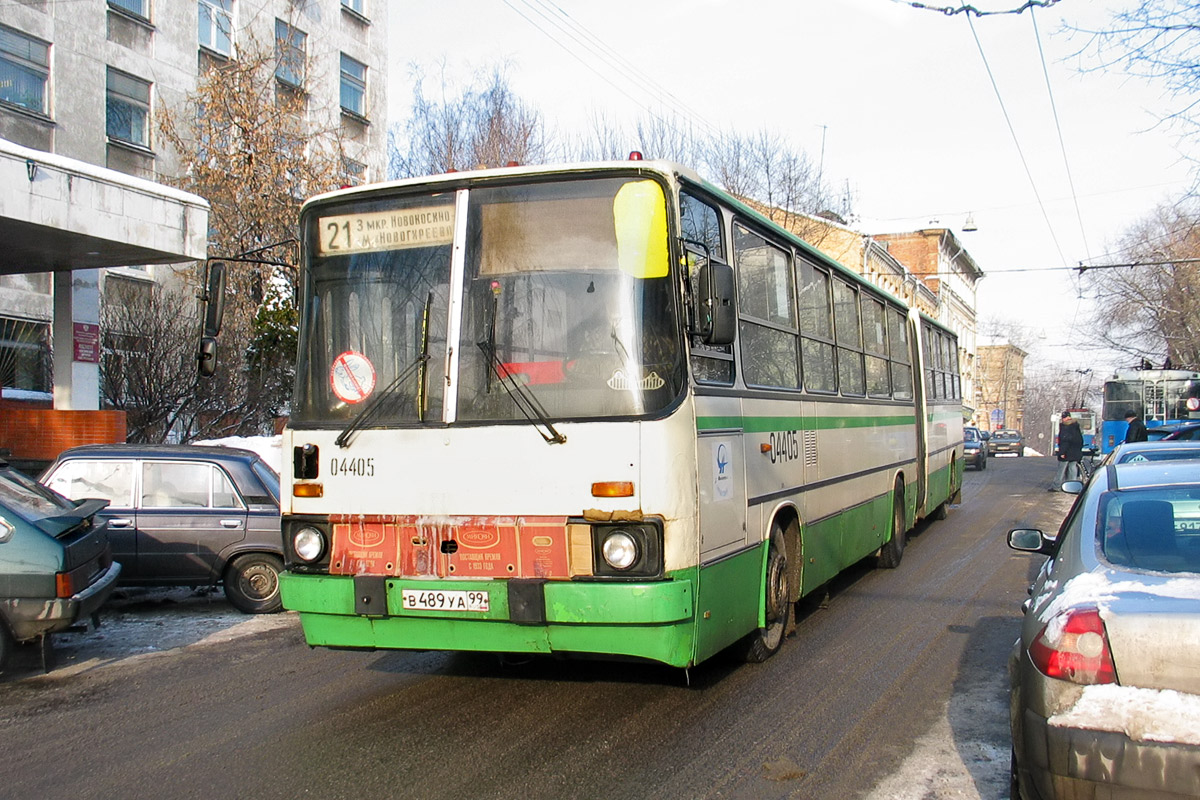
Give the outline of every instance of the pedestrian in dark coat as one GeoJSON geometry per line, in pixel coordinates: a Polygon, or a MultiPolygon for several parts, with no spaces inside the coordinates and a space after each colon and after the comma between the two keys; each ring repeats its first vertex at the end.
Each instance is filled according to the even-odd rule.
{"type": "Polygon", "coordinates": [[[1081,475],[1079,463],[1082,459],[1083,435],[1076,421],[1068,410],[1061,413],[1058,441],[1058,454],[1059,468],[1055,485],[1048,490],[1053,491],[1060,489],[1063,483],[1073,480],[1079,480],[1081,475]]]}
{"type": "Polygon", "coordinates": [[[1128,424],[1127,434],[1124,440],[1126,443],[1147,441],[1148,437],[1146,427],[1144,423],[1139,417],[1137,413],[1131,410],[1124,415],[1125,419],[1128,424]]]}

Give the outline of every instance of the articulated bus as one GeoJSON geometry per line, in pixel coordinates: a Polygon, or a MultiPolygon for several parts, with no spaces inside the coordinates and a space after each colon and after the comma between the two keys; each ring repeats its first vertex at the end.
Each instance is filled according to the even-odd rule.
{"type": "Polygon", "coordinates": [[[1104,384],[1101,437],[1101,451],[1106,454],[1124,441],[1128,426],[1124,415],[1131,410],[1142,418],[1148,428],[1200,419],[1200,372],[1189,370],[1163,369],[1125,369],[1116,371],[1104,384]]]}
{"type": "Polygon", "coordinates": [[[347,189],[313,198],[302,209],[301,325],[296,390],[285,445],[283,605],[298,612],[310,646],[461,650],[643,658],[687,668],[734,644],[753,662],[779,649],[797,600],[867,556],[894,568],[917,519],[942,516],[962,485],[962,405],[956,339],[950,331],[878,290],[685,167],[637,159],[621,162],[482,170],[347,189]]]}

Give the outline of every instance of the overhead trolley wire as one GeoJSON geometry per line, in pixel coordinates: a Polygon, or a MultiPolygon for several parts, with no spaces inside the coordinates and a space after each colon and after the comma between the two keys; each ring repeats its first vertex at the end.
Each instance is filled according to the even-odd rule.
{"type": "Polygon", "coordinates": [[[666,108],[711,132],[715,132],[716,128],[612,48],[583,25],[577,22],[557,6],[544,0],[503,0],[507,6],[587,68],[647,113],[664,125],[673,126],[672,120],[664,119],[660,112],[666,108]],[[618,82],[617,77],[621,83],[633,86],[641,93],[659,103],[660,109],[653,108],[618,82]],[[591,62],[581,54],[579,48],[586,50],[601,66],[591,62]],[[566,37],[580,47],[572,47],[560,37],[566,37]],[[518,7],[517,2],[526,9],[518,7]]]}
{"type": "Polygon", "coordinates": [[[999,89],[994,74],[988,61],[970,14],[966,18],[1001,110],[1007,126],[1018,152],[1019,157],[1053,242],[1061,260],[1065,264],[1067,260],[1064,254],[1033,176],[999,89]]]}

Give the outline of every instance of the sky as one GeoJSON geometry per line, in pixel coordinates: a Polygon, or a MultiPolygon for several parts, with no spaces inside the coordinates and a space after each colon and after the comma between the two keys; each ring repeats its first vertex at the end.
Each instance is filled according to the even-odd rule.
{"type": "MultiPolygon", "coordinates": [[[[389,122],[403,122],[411,105],[413,66],[425,72],[427,86],[445,74],[452,83],[504,63],[510,87],[558,134],[585,133],[597,114],[621,123],[674,108],[704,126],[747,134],[765,130],[781,135],[823,167],[827,179],[854,192],[855,228],[871,234],[942,226],[954,231],[986,276],[978,285],[980,335],[999,332],[1032,353],[1026,367],[1070,374],[1092,368],[1097,375],[1123,364],[1081,346],[1098,323],[1070,268],[1081,263],[1104,264],[1123,231],[1193,185],[1175,133],[1158,123],[1170,105],[1161,88],[1079,59],[1086,38],[1066,28],[1106,25],[1119,2],[1069,0],[1021,14],[951,15],[893,0],[451,0],[417,3],[390,2],[389,122]],[[960,232],[969,215],[979,230],[960,232]]],[[[1014,9],[1025,0],[977,0],[973,5],[983,11],[1014,9]]]]}

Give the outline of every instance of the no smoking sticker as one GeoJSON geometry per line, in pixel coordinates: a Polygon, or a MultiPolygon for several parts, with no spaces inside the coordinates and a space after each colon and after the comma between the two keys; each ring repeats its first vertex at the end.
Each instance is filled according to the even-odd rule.
{"type": "Polygon", "coordinates": [[[346,351],[336,357],[331,367],[330,374],[331,387],[336,396],[345,402],[355,404],[364,400],[372,393],[376,383],[376,375],[373,365],[365,355],[354,351],[346,351]]]}

